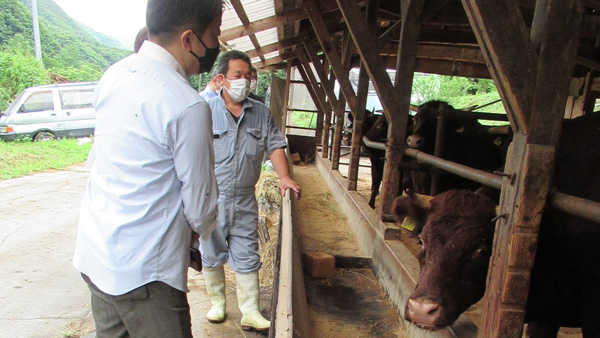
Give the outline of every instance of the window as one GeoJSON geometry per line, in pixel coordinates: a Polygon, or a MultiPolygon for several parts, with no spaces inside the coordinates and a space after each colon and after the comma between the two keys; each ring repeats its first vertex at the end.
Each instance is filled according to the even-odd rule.
{"type": "Polygon", "coordinates": [[[51,92],[42,92],[36,93],[31,95],[23,104],[21,108],[20,112],[24,113],[40,111],[49,110],[54,110],[53,101],[53,97],[51,92]]]}
{"type": "Polygon", "coordinates": [[[65,109],[92,108],[93,106],[92,102],[93,102],[94,95],[93,88],[89,90],[80,91],[62,91],[60,92],[62,108],[65,109]]]}

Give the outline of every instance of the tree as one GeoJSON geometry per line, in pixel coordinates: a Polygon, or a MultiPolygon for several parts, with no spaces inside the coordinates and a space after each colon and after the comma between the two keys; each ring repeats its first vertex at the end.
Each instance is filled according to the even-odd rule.
{"type": "Polygon", "coordinates": [[[4,52],[0,52],[0,110],[5,109],[13,98],[24,89],[28,87],[49,83],[49,74],[39,62],[35,58],[31,53],[19,53],[15,54],[4,52]]]}
{"type": "MultiPolygon", "coordinates": [[[[447,102],[456,108],[462,109],[469,107],[478,106],[499,100],[499,95],[492,80],[484,79],[457,77],[436,75],[415,76],[413,81],[412,96],[411,102],[418,105],[431,100],[441,100],[447,102]]],[[[505,113],[502,103],[498,103],[491,106],[486,107],[486,112],[497,113],[505,113]]]]}

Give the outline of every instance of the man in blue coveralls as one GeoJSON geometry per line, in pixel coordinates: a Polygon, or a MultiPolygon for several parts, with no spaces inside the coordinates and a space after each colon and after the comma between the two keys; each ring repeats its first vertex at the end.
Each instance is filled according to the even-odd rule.
{"type": "Polygon", "coordinates": [[[297,199],[301,198],[301,188],[290,176],[285,152],[286,144],[284,136],[276,126],[269,110],[263,103],[247,98],[250,91],[251,65],[249,57],[241,51],[231,51],[222,55],[217,65],[219,72],[218,79],[222,88],[220,95],[210,100],[209,105],[212,111],[215,163],[215,169],[219,190],[217,225],[210,238],[200,240],[200,244],[205,282],[212,306],[207,315],[209,322],[220,323],[225,319],[225,280],[223,264],[227,263],[236,272],[238,304],[242,314],[241,324],[243,329],[262,331],[269,329],[270,322],[263,317],[259,309],[259,289],[258,270],[261,266],[258,244],[258,209],[255,194],[255,185],[260,176],[262,160],[265,152],[268,154],[275,170],[280,178],[280,188],[282,197],[288,188],[293,190],[297,199]]]}
{"type": "Polygon", "coordinates": [[[210,99],[219,95],[220,87],[217,77],[218,75],[218,66],[217,68],[216,66],[211,75],[211,79],[210,81],[206,86],[203,91],[199,92],[200,96],[206,100],[208,102],[210,99]]]}

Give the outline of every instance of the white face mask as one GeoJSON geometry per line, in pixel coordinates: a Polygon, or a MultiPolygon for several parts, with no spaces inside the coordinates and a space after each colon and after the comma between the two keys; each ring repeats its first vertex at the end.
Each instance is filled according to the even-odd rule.
{"type": "Polygon", "coordinates": [[[224,85],[223,87],[228,93],[232,100],[239,103],[246,99],[250,92],[249,87],[250,89],[250,84],[248,80],[244,78],[238,79],[232,80],[226,79],[230,84],[230,88],[228,89],[224,85]]]}
{"type": "Polygon", "coordinates": [[[257,89],[257,81],[256,79],[252,79],[250,82],[250,92],[255,93],[257,89]]]}

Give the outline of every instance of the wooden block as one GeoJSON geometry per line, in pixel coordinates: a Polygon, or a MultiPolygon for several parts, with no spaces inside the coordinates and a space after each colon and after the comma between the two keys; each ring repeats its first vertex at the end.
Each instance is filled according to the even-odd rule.
{"type": "Polygon", "coordinates": [[[296,165],[301,163],[300,155],[297,153],[293,153],[289,156],[291,156],[291,159],[294,164],[296,164],[296,165]]]}
{"type": "Polygon", "coordinates": [[[305,273],[310,276],[314,278],[325,278],[334,277],[336,273],[335,270],[335,257],[331,255],[324,252],[314,252],[310,253],[305,253],[304,258],[305,273]]]}

